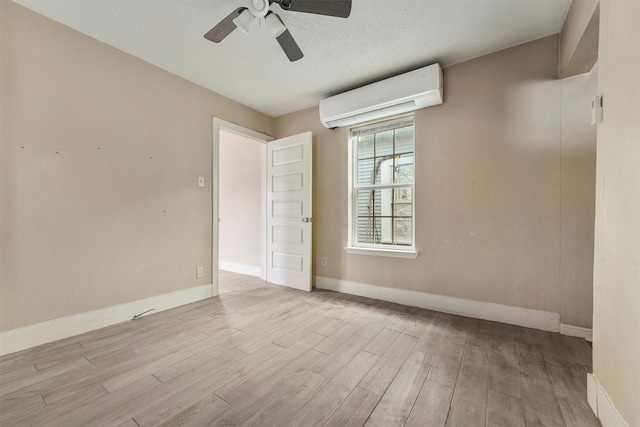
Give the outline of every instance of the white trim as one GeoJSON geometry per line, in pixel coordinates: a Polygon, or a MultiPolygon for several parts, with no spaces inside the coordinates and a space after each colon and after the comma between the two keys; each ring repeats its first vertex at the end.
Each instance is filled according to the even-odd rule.
{"type": "Polygon", "coordinates": [[[130,320],[136,315],[151,309],[153,310],[146,314],[152,314],[205,299],[213,297],[213,285],[209,284],[142,299],[91,311],[72,315],[7,331],[0,333],[0,355],[12,353],[47,343],[70,337],[130,320]]]}
{"type": "Polygon", "coordinates": [[[604,389],[599,382],[595,374],[587,373],[587,395],[589,404],[592,410],[601,423],[603,427],[629,427],[629,426],[619,412],[604,389]]]}
{"type": "MultiPolygon", "coordinates": [[[[218,295],[219,252],[219,163],[220,131],[223,130],[264,143],[261,154],[262,160],[262,177],[261,188],[266,192],[267,181],[266,180],[266,143],[274,139],[270,136],[215,117],[214,117],[212,119],[212,239],[212,281],[214,288],[214,296],[218,295]]],[[[266,194],[262,194],[261,221],[262,232],[260,237],[261,245],[260,251],[263,264],[261,267],[261,278],[267,281],[266,272],[267,259],[266,250],[266,194]]]]}
{"type": "Polygon", "coordinates": [[[316,288],[357,295],[404,305],[422,308],[475,318],[500,322],[554,332],[559,332],[560,326],[558,313],[530,309],[472,300],[394,288],[389,288],[345,280],[315,276],[315,284],[316,288]]]}
{"type": "Polygon", "coordinates": [[[563,335],[575,337],[582,338],[592,343],[592,329],[565,324],[560,323],[560,333],[563,335]]]}
{"type": "Polygon", "coordinates": [[[260,278],[265,281],[267,281],[267,267],[268,263],[267,248],[267,197],[268,183],[267,160],[267,150],[268,146],[265,142],[261,149],[261,168],[262,166],[261,175],[261,226],[260,249],[262,263],[261,268],[261,273],[260,278]]]}
{"type": "Polygon", "coordinates": [[[351,134],[351,130],[349,130],[348,147],[347,153],[348,159],[347,184],[348,220],[348,240],[347,247],[352,247],[353,243],[356,239],[354,239],[355,230],[353,218],[354,212],[354,204],[355,202],[353,193],[354,193],[353,183],[354,163],[354,138],[351,134]]]}
{"type": "Polygon", "coordinates": [[[397,258],[416,259],[420,253],[418,251],[410,250],[396,250],[377,248],[353,247],[345,247],[344,249],[348,254],[365,255],[380,256],[397,258]]]}
{"type": "Polygon", "coordinates": [[[219,270],[221,270],[252,276],[258,277],[262,277],[263,270],[261,266],[250,265],[230,262],[223,261],[219,261],[219,270]]]}
{"type": "Polygon", "coordinates": [[[244,127],[231,122],[226,121],[215,117],[213,117],[214,131],[217,127],[218,130],[222,129],[229,132],[261,142],[271,142],[274,138],[270,136],[244,127]]]}
{"type": "Polygon", "coordinates": [[[595,377],[593,373],[587,373],[587,397],[588,403],[596,417],[598,416],[597,401],[597,392],[599,384],[595,377]]]}
{"type": "Polygon", "coordinates": [[[222,121],[214,117],[213,119],[212,142],[212,177],[211,181],[212,185],[212,234],[211,245],[212,259],[211,278],[214,288],[214,295],[219,295],[219,224],[220,220],[219,203],[219,169],[220,131],[223,125],[222,121]]]}

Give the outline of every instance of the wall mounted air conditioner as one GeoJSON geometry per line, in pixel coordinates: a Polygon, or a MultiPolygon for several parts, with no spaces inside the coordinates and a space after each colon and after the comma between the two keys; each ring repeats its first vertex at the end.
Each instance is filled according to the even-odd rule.
{"type": "Polygon", "coordinates": [[[438,63],[374,83],[349,91],[324,99],[319,103],[320,118],[323,125],[328,128],[347,126],[416,110],[422,108],[442,104],[443,100],[442,70],[438,63]]]}

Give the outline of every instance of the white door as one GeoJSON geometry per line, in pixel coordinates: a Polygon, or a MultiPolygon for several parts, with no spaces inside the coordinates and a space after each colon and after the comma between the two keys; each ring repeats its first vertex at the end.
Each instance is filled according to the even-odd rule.
{"type": "Polygon", "coordinates": [[[312,189],[312,136],[311,131],[301,134],[269,142],[267,149],[267,280],[272,283],[307,291],[312,289],[311,275],[312,201],[311,193],[312,189]]]}

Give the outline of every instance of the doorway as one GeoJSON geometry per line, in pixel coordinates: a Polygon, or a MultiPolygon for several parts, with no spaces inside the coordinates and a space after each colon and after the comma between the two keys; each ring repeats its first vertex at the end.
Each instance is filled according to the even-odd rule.
{"type": "Polygon", "coordinates": [[[266,201],[265,197],[266,179],[266,144],[274,139],[269,136],[214,117],[213,122],[213,167],[212,216],[213,220],[212,253],[212,280],[215,297],[219,292],[219,270],[222,268],[229,271],[256,276],[266,281],[266,215],[265,211],[266,201]],[[248,155],[244,165],[239,163],[239,156],[244,152],[248,155]]]}
{"type": "Polygon", "coordinates": [[[262,200],[264,191],[264,143],[222,129],[220,133],[219,196],[220,221],[219,242],[219,266],[221,270],[262,278],[264,265],[261,247],[262,239],[258,238],[265,231],[262,229],[264,212],[262,200]]]}
{"type": "Polygon", "coordinates": [[[307,132],[274,141],[270,136],[215,118],[213,122],[212,206],[212,274],[213,296],[219,295],[219,274],[220,266],[233,269],[240,273],[256,275],[259,268],[260,278],[272,283],[307,291],[312,290],[312,258],[311,254],[312,238],[312,133],[307,132]],[[225,179],[232,184],[227,196],[228,200],[243,200],[245,208],[254,211],[260,210],[259,216],[254,212],[233,213],[233,209],[221,209],[221,169],[225,179]],[[260,161],[254,158],[252,167],[242,163],[242,147],[221,148],[223,137],[247,148],[256,143],[260,144],[260,161]],[[248,247],[241,242],[221,251],[221,239],[232,241],[245,238],[260,240],[259,251],[254,244],[250,254],[246,253],[248,247]],[[221,152],[235,152],[241,161],[221,167],[221,152]],[[257,206],[257,189],[248,190],[243,187],[246,183],[238,183],[233,181],[244,181],[250,174],[254,185],[260,180],[260,202],[257,206]],[[241,260],[251,259],[250,264],[221,259],[221,255],[235,254],[241,260]],[[247,167],[259,168],[261,172],[247,171],[247,167]],[[253,190],[254,200],[245,200],[253,190]],[[223,225],[222,211],[226,215],[223,225]],[[226,229],[221,233],[222,225],[226,229]]]}

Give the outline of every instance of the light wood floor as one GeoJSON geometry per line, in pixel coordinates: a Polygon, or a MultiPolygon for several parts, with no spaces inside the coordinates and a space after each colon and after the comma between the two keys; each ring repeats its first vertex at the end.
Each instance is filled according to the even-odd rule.
{"type": "Polygon", "coordinates": [[[221,296],[0,358],[0,426],[185,426],[422,426],[599,426],[586,401],[586,373],[591,371],[591,349],[585,341],[529,329],[456,316],[323,291],[306,293],[271,285],[251,277],[222,272],[221,296]]]}

